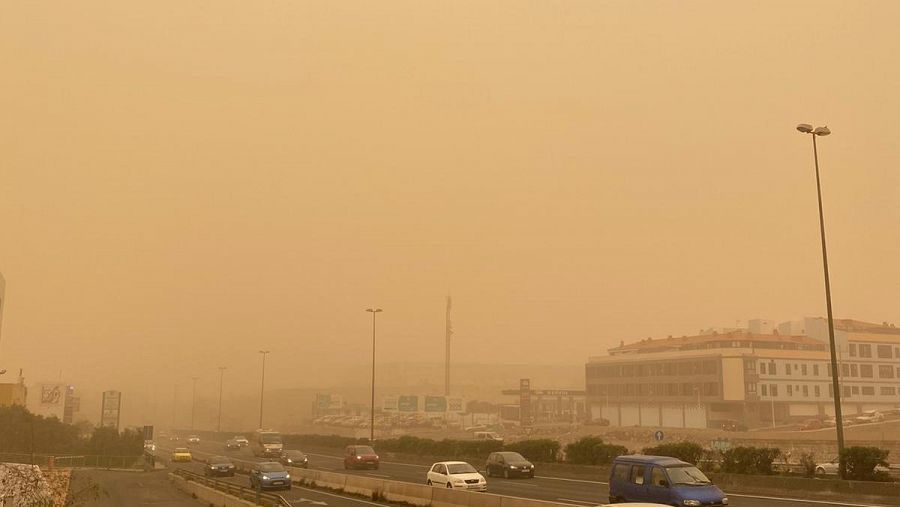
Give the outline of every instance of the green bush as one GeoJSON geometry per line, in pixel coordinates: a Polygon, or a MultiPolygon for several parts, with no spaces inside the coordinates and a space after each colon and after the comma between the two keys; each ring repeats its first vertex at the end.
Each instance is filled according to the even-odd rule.
{"type": "Polygon", "coordinates": [[[642,454],[647,455],[666,456],[673,457],[692,464],[698,464],[704,455],[704,449],[698,444],[691,442],[679,442],[677,443],[666,443],[654,447],[644,448],[642,454]]]}
{"type": "Polygon", "coordinates": [[[389,439],[376,442],[377,450],[383,451],[439,457],[452,457],[456,456],[474,458],[485,458],[492,452],[501,450],[503,443],[494,441],[454,440],[446,439],[438,441],[410,436],[403,436],[396,439],[389,439]]]}
{"type": "Polygon", "coordinates": [[[315,435],[317,434],[301,435],[290,434],[281,436],[285,447],[300,447],[307,446],[327,448],[342,449],[348,445],[361,444],[367,444],[369,439],[358,439],[350,437],[345,437],[337,435],[315,435]]]}
{"type": "Polygon", "coordinates": [[[604,443],[601,438],[593,436],[586,436],[577,441],[566,445],[565,448],[566,462],[573,464],[586,464],[590,465],[607,464],[611,463],[614,458],[621,455],[627,454],[628,450],[623,446],[615,445],[604,443]]]}
{"type": "Polygon", "coordinates": [[[855,480],[870,481],[877,480],[881,481],[890,480],[888,473],[883,471],[876,470],[876,466],[889,467],[887,460],[889,451],[874,447],[853,446],[844,449],[841,455],[841,460],[844,462],[846,470],[846,479],[855,480]]]}
{"type": "Polygon", "coordinates": [[[817,463],[813,454],[811,453],[802,453],[799,459],[799,462],[801,466],[801,472],[804,477],[810,478],[815,477],[815,472],[817,463]]]}
{"type": "Polygon", "coordinates": [[[757,474],[768,475],[773,474],[772,464],[775,458],[780,455],[780,450],[776,448],[738,447],[723,452],[722,471],[727,473],[750,474],[757,474]]]}
{"type": "Polygon", "coordinates": [[[535,462],[555,462],[560,448],[560,443],[554,440],[548,439],[536,439],[532,440],[524,440],[505,445],[502,450],[517,452],[529,460],[535,462]]]}

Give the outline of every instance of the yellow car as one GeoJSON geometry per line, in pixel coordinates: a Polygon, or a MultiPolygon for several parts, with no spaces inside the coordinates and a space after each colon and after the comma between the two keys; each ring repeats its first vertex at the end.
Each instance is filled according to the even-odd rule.
{"type": "Polygon", "coordinates": [[[189,449],[185,448],[177,448],[172,452],[171,461],[174,462],[192,462],[192,455],[189,449]]]}

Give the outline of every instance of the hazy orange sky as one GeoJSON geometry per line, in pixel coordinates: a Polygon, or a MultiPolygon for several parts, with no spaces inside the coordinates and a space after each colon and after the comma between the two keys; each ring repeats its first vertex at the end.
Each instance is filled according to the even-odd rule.
{"type": "Polygon", "coordinates": [[[895,129],[900,117],[900,2],[407,1],[82,1],[74,2],[2,2],[0,9],[0,268],[7,281],[7,303],[0,343],[0,368],[24,368],[30,381],[62,377],[98,389],[217,376],[216,365],[228,364],[237,378],[257,374],[259,348],[274,350],[269,377],[274,388],[327,380],[330,365],[369,367],[371,321],[364,308],[379,304],[379,355],[386,361],[442,362],[444,296],[453,293],[456,358],[485,363],[581,363],[619,341],[682,334],[756,317],[780,320],[825,314],[811,143],[793,129],[798,122],[829,125],[834,134],[819,142],[836,316],[900,322],[900,205],[900,147],[895,129]]]}

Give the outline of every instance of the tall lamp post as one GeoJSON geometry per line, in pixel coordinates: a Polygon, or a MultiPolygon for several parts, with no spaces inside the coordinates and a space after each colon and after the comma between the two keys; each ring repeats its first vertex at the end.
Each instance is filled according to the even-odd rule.
{"type": "Polygon", "coordinates": [[[260,407],[259,424],[259,428],[262,429],[263,427],[263,416],[264,394],[265,369],[266,357],[270,352],[269,350],[260,350],[259,353],[262,354],[262,365],[261,384],[260,407]]]}
{"type": "Polygon", "coordinates": [[[222,396],[223,378],[225,369],[228,369],[224,366],[218,367],[220,374],[219,397],[218,403],[218,407],[217,428],[217,432],[221,432],[221,420],[222,396]]]}
{"type": "Polygon", "coordinates": [[[846,470],[843,456],[844,444],[843,421],[842,414],[839,375],[834,329],[831,292],[827,254],[821,187],[816,143],[817,137],[830,135],[830,130],[825,126],[813,128],[810,124],[800,124],[795,128],[802,133],[810,135],[812,139],[816,179],[821,242],[824,272],[824,280],[826,300],[831,362],[832,385],[835,414],[835,422],[839,460],[839,475],[843,480],[846,470]]]}
{"type": "Polygon", "coordinates": [[[193,431],[195,428],[195,419],[196,397],[196,383],[199,378],[195,376],[191,378],[193,382],[192,387],[192,397],[191,420],[191,430],[193,431]]]}
{"type": "Polygon", "coordinates": [[[381,308],[369,308],[365,311],[372,313],[372,341],[373,345],[372,350],[372,373],[371,396],[371,408],[370,431],[370,444],[374,444],[375,412],[375,354],[376,350],[375,346],[376,330],[376,314],[383,311],[381,308]]]}

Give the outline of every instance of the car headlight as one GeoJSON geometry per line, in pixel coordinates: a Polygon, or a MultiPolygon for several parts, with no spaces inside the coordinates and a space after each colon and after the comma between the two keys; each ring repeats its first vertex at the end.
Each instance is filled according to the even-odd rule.
{"type": "Polygon", "coordinates": [[[722,501],[720,502],[724,505],[728,505],[729,501],[728,497],[723,497],[722,501]]]}
{"type": "MultiPolygon", "coordinates": [[[[263,475],[262,478],[264,480],[268,480],[270,479],[269,476],[265,475],[263,475]]],[[[685,504],[688,505],[700,505],[698,504],[685,504]]]]}
{"type": "Polygon", "coordinates": [[[700,506],[701,504],[702,503],[698,500],[690,499],[686,499],[682,502],[684,506],[700,506]]]}
{"type": "Polygon", "coordinates": [[[291,458],[287,458],[287,462],[290,463],[292,463],[293,462],[291,458]]]}
{"type": "Polygon", "coordinates": [[[358,460],[362,459],[361,456],[356,456],[357,461],[358,460]]]}
{"type": "Polygon", "coordinates": [[[286,474],[285,478],[286,480],[290,480],[291,478],[290,474],[286,474]]]}
{"type": "Polygon", "coordinates": [[[518,467],[514,465],[509,465],[509,468],[512,469],[517,469],[518,467]]]}

